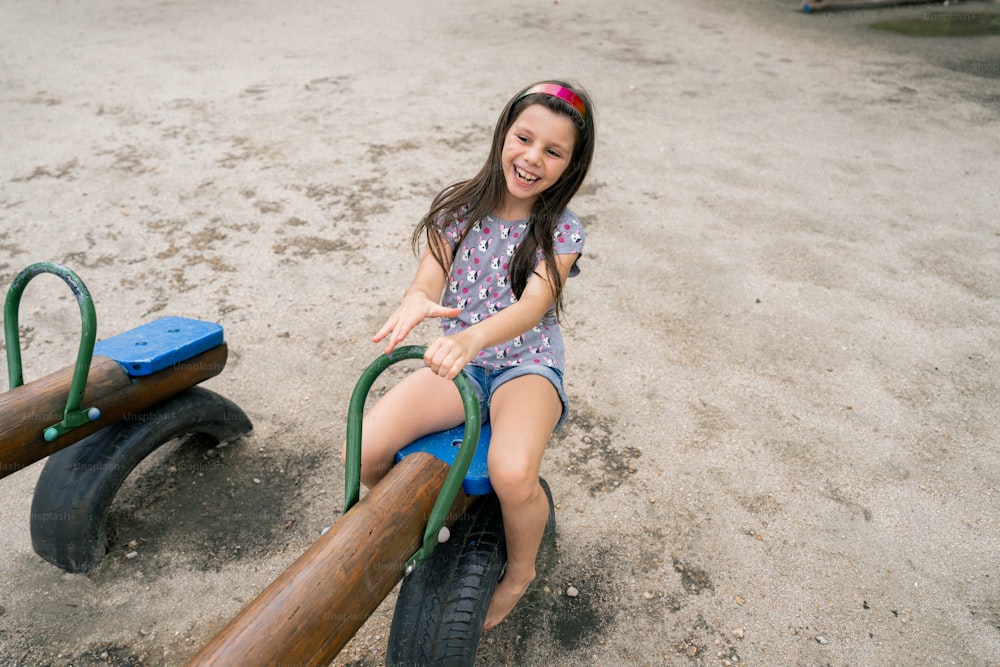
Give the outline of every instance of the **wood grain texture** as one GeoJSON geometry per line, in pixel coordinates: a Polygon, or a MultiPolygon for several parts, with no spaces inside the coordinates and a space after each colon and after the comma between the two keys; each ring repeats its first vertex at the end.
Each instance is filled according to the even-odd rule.
{"type": "MultiPolygon", "coordinates": [[[[283,664],[309,666],[329,664],[402,578],[405,562],[420,546],[426,522],[450,467],[427,453],[409,455],[278,578],[265,589],[187,663],[189,667],[248,667],[283,664]]],[[[471,498],[460,492],[449,516],[450,520],[467,508],[471,498]]]]}
{"type": "Polygon", "coordinates": [[[74,368],[68,367],[16,388],[0,395],[0,479],[56,452],[109,425],[128,417],[220,373],[224,369],[228,354],[227,344],[222,344],[195,357],[149,376],[130,378],[115,360],[104,357],[93,357],[81,408],[97,407],[101,412],[100,418],[72,430],[51,442],[44,441],[43,430],[62,420],[74,368]]]}

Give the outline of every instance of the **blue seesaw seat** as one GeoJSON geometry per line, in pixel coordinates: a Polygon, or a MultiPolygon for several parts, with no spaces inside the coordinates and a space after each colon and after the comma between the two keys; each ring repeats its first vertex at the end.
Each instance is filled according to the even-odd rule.
{"type": "MultiPolygon", "coordinates": [[[[452,429],[431,434],[420,438],[398,452],[395,459],[397,464],[406,456],[417,452],[425,452],[430,454],[449,465],[452,465],[462,443],[464,432],[464,425],[452,429]]],[[[480,435],[474,456],[462,484],[462,489],[466,494],[476,496],[487,495],[493,491],[489,478],[487,466],[488,449],[491,433],[490,424],[484,424],[481,428],[480,435]]]]}
{"type": "Polygon", "coordinates": [[[219,345],[224,342],[223,328],[219,324],[181,317],[164,317],[95,343],[94,355],[108,357],[118,362],[130,377],[150,375],[190,359],[219,345]]]}

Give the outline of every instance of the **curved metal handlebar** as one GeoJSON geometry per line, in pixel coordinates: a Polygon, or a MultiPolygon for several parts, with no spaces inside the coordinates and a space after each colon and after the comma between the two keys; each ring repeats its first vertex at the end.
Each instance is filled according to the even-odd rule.
{"type": "MultiPolygon", "coordinates": [[[[461,373],[453,379],[461,395],[466,417],[463,441],[431,512],[424,534],[422,547],[410,558],[406,565],[407,574],[432,552],[438,541],[438,535],[452,506],[473,458],[480,434],[481,418],[478,398],[467,377],[461,373]]],[[[423,359],[426,348],[422,346],[406,346],[380,356],[364,371],[353,391],[349,407],[347,426],[347,446],[345,468],[345,513],[358,502],[360,491],[361,448],[361,433],[364,404],[369,391],[378,375],[391,365],[406,359],[423,359]]]]}
{"type": "Polygon", "coordinates": [[[28,266],[15,277],[8,291],[4,309],[4,330],[10,390],[23,384],[23,374],[20,345],[18,315],[21,296],[28,283],[36,276],[42,273],[53,273],[68,284],[74,294],[79,305],[82,319],[81,338],[68,397],[62,421],[44,430],[44,439],[50,442],[71,429],[99,418],[101,412],[95,407],[80,409],[92,358],[96,335],[96,314],[91,296],[82,280],[72,271],[63,265],[47,262],[40,262],[28,266]]]}

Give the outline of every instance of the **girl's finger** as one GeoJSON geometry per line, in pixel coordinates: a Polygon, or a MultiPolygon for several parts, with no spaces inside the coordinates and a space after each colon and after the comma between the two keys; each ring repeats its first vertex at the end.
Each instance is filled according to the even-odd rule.
{"type": "Polygon", "coordinates": [[[429,367],[436,375],[441,375],[442,365],[444,361],[441,347],[438,341],[434,341],[427,349],[424,356],[425,365],[429,367]]]}
{"type": "Polygon", "coordinates": [[[398,324],[398,318],[396,314],[393,314],[383,325],[373,337],[373,342],[378,342],[380,341],[393,330],[395,329],[398,324]]]}
{"type": "Polygon", "coordinates": [[[451,365],[451,366],[444,375],[445,379],[454,380],[461,371],[464,366],[459,361],[451,365]]]}
{"type": "Polygon", "coordinates": [[[405,339],[409,332],[407,328],[397,325],[389,339],[389,342],[386,350],[386,354],[390,353],[397,345],[405,339]]]}

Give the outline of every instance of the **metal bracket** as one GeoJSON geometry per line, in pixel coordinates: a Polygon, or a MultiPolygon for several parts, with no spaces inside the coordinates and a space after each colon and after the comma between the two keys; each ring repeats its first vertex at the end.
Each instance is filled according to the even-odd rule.
{"type": "MultiPolygon", "coordinates": [[[[473,458],[479,438],[481,419],[478,398],[467,377],[461,373],[453,379],[461,395],[466,418],[463,441],[443,484],[432,510],[424,533],[422,546],[407,562],[405,571],[407,575],[424,559],[429,556],[438,542],[438,536],[444,526],[446,517],[452,506],[473,458]]],[[[345,513],[358,502],[360,491],[361,450],[361,432],[365,400],[376,378],[389,366],[405,359],[423,359],[426,348],[422,346],[405,346],[377,358],[364,372],[356,384],[350,401],[347,425],[347,445],[345,469],[345,513]]]]}
{"type": "Polygon", "coordinates": [[[50,442],[72,429],[100,417],[100,410],[94,406],[84,410],[80,408],[93,355],[97,327],[95,310],[91,296],[82,280],[72,271],[63,265],[47,262],[40,262],[28,266],[15,277],[8,291],[4,308],[4,332],[10,390],[24,384],[21,357],[18,316],[21,296],[28,283],[36,276],[42,273],[53,273],[69,285],[79,305],[82,319],[81,339],[66,405],[63,416],[63,420],[45,429],[43,433],[44,440],[50,442]]]}

